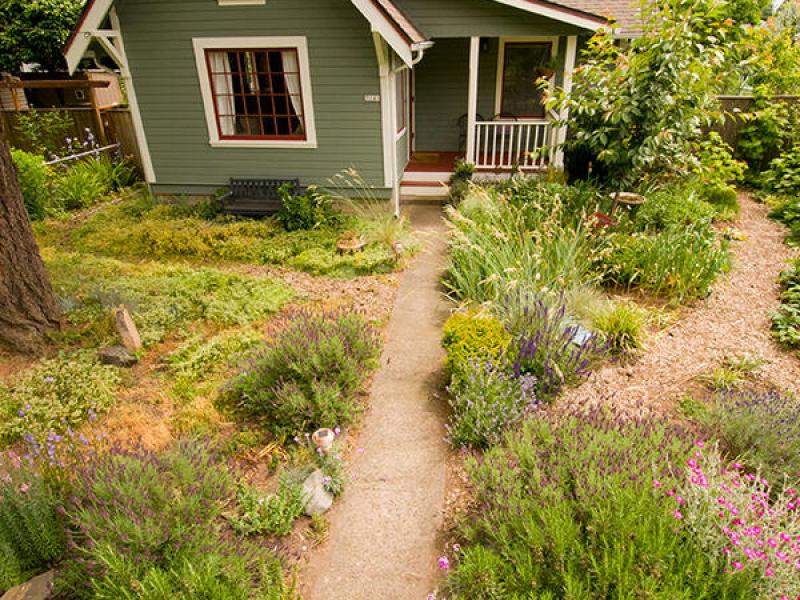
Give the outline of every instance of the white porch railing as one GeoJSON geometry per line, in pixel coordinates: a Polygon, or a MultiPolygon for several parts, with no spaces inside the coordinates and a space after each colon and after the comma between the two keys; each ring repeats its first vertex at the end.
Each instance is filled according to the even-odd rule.
{"type": "Polygon", "coordinates": [[[554,140],[553,136],[558,130],[547,120],[498,120],[494,121],[476,121],[475,126],[475,143],[473,164],[479,169],[514,169],[532,170],[546,168],[549,160],[549,150],[542,152],[542,148],[552,148],[554,140]]]}

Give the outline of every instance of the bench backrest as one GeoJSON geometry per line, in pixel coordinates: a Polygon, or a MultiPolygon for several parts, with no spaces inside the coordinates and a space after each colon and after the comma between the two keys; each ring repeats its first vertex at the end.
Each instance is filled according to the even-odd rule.
{"type": "Polygon", "coordinates": [[[279,189],[288,183],[294,192],[299,186],[299,179],[268,179],[246,178],[232,178],[230,181],[230,189],[231,195],[235,198],[247,198],[280,199],[279,189]]]}

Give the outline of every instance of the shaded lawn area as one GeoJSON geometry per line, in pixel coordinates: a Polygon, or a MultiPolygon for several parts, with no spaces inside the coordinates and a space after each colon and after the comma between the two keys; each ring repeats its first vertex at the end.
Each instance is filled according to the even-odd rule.
{"type": "Polygon", "coordinates": [[[195,261],[204,263],[240,263],[278,265],[317,275],[348,277],[391,272],[397,268],[396,257],[390,245],[374,236],[375,223],[356,216],[343,216],[339,224],[288,232],[273,218],[254,220],[215,215],[210,204],[195,205],[159,204],[143,191],[104,205],[69,221],[50,219],[35,225],[37,237],[41,245],[113,257],[195,261]],[[351,232],[364,236],[369,242],[362,251],[352,254],[340,254],[336,249],[337,242],[351,232]]]}

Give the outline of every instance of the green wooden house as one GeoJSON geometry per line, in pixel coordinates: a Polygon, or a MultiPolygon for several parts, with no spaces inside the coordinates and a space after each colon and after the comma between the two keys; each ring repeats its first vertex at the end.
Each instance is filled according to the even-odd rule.
{"type": "Polygon", "coordinates": [[[627,0],[298,0],[90,0],[64,52],[71,71],[88,55],[109,57],[119,67],[126,86],[148,182],[155,193],[209,195],[233,178],[299,178],[302,184],[326,185],[331,175],[353,166],[368,183],[400,203],[401,198],[440,194],[458,156],[484,171],[534,170],[561,163],[560,155],[533,152],[563,138],[565,131],[551,124],[558,115],[548,114],[534,81],[543,76],[568,90],[581,43],[613,17],[623,31],[634,27],[636,17],[627,0]]]}

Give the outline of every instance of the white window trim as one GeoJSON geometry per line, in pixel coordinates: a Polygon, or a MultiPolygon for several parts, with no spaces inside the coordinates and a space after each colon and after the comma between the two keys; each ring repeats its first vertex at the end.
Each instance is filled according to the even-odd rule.
{"type": "MultiPolygon", "coordinates": [[[[502,96],[503,78],[505,63],[505,52],[506,44],[511,43],[551,43],[551,59],[558,57],[560,36],[524,36],[522,37],[499,37],[498,60],[496,79],[495,106],[495,114],[500,114],[502,107],[502,96]]],[[[549,120],[546,116],[541,119],[525,119],[533,122],[545,122],[549,120]]],[[[551,90],[555,83],[551,82],[551,90]]]]}
{"type": "Polygon", "coordinates": [[[244,6],[265,5],[267,0],[218,0],[219,6],[244,6]]]}
{"type": "Polygon", "coordinates": [[[397,97],[397,78],[395,77],[393,82],[395,101],[395,121],[394,125],[395,135],[395,143],[399,142],[408,132],[409,120],[408,108],[410,100],[410,82],[409,69],[404,66],[399,66],[394,72],[395,76],[399,76],[403,78],[405,83],[406,91],[405,105],[401,107],[397,105],[396,99],[397,97]],[[397,131],[397,116],[402,109],[405,124],[403,128],[397,131]]]}
{"type": "Polygon", "coordinates": [[[193,42],[197,71],[208,129],[210,146],[222,148],[317,148],[317,140],[313,107],[313,100],[307,41],[306,37],[296,36],[294,37],[236,37],[214,38],[194,38],[193,42]],[[206,63],[206,49],[230,49],[248,48],[259,49],[282,48],[297,48],[306,134],[306,140],[295,141],[291,140],[232,140],[220,139],[213,96],[206,63]]]}

